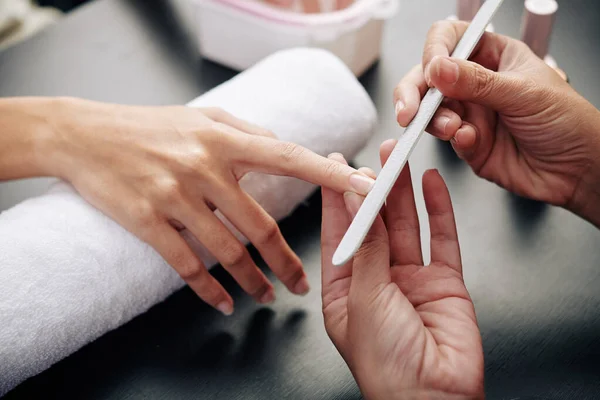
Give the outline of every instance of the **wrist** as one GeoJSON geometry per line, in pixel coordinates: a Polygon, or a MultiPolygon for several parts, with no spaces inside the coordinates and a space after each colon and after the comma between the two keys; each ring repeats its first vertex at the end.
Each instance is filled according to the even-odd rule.
{"type": "Polygon", "coordinates": [[[6,98],[0,100],[0,180],[5,180],[46,176],[55,176],[51,160],[56,150],[55,135],[52,122],[54,105],[56,100],[50,98],[25,97],[21,98],[6,98]]]}
{"type": "Polygon", "coordinates": [[[587,118],[588,123],[582,124],[582,128],[580,134],[590,138],[589,145],[589,161],[576,186],[571,200],[566,208],[600,228],[600,111],[590,105],[593,109],[591,118],[587,118]]]}
{"type": "Polygon", "coordinates": [[[396,392],[390,391],[367,393],[363,393],[366,400],[484,400],[485,396],[483,393],[476,395],[457,394],[433,390],[427,390],[424,389],[420,390],[404,390],[396,392]]]}

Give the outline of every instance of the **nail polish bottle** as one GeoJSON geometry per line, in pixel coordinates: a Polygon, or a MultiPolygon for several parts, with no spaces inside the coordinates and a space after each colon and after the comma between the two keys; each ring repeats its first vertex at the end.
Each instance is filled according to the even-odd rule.
{"type": "Polygon", "coordinates": [[[558,10],[558,3],[554,0],[525,0],[525,7],[521,29],[521,40],[528,45],[533,52],[539,57],[543,59],[548,65],[554,69],[567,81],[567,77],[565,72],[558,68],[556,61],[548,52],[550,39],[556,14],[558,10]]]}
{"type": "MultiPolygon", "coordinates": [[[[471,21],[474,17],[485,0],[457,0],[456,10],[456,14],[448,17],[447,19],[452,20],[471,21]]],[[[490,23],[485,31],[494,32],[493,25],[490,23]]]]}

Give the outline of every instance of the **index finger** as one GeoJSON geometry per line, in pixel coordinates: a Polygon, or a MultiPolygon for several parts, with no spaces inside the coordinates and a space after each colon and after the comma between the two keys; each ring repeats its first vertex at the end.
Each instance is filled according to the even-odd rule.
{"type": "MultiPolygon", "coordinates": [[[[458,43],[469,26],[469,22],[443,20],[433,24],[428,33],[422,59],[423,70],[427,80],[429,75],[428,68],[432,59],[437,56],[450,56],[458,43]]],[[[501,55],[508,42],[508,38],[498,34],[490,32],[485,32],[477,44],[471,55],[470,60],[485,67],[485,68],[496,71],[499,64],[501,55]]]]}
{"type": "Polygon", "coordinates": [[[248,172],[252,171],[278,175],[291,176],[321,186],[327,187],[341,193],[350,191],[363,195],[368,193],[374,184],[374,180],[366,175],[347,165],[321,156],[297,144],[264,137],[248,136],[243,144],[235,155],[239,163],[244,165],[248,172]]]}

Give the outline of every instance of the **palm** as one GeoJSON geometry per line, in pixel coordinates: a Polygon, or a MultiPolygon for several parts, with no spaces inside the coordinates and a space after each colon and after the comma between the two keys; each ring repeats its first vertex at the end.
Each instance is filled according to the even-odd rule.
{"type": "MultiPolygon", "coordinates": [[[[476,397],[482,392],[483,372],[483,359],[482,348],[473,305],[463,281],[460,254],[449,195],[440,177],[430,173],[424,177],[423,187],[431,228],[431,264],[425,267],[422,258],[419,227],[409,169],[405,168],[390,194],[382,218],[378,218],[371,231],[380,231],[380,240],[367,240],[353,261],[342,267],[331,267],[331,256],[350,222],[341,196],[324,189],[323,194],[324,209],[322,242],[323,256],[323,310],[327,332],[346,361],[364,392],[368,394],[372,393],[373,370],[378,372],[377,380],[391,383],[387,390],[393,393],[419,392],[459,394],[476,397]],[[377,271],[380,275],[378,283],[368,283],[376,279],[377,271]],[[376,252],[368,247],[381,246],[376,252]]],[[[387,155],[386,148],[382,147],[382,152],[387,155]]]]}
{"type": "MultiPolygon", "coordinates": [[[[372,338],[372,343],[378,345],[376,349],[371,349],[371,356],[385,360],[388,365],[380,365],[380,370],[390,374],[390,379],[395,379],[400,388],[432,388],[441,392],[452,391],[467,392],[483,379],[482,372],[483,358],[481,352],[481,342],[473,306],[461,276],[449,266],[437,262],[425,268],[421,265],[395,265],[391,267],[392,282],[381,294],[380,307],[376,308],[374,331],[381,334],[372,338]],[[464,381],[465,369],[473,379],[464,381]],[[464,388],[457,388],[456,383],[464,383],[464,388]],[[406,371],[422,371],[418,375],[406,371]]],[[[335,336],[346,342],[337,349],[347,348],[352,340],[348,333],[348,310],[347,305],[351,276],[340,276],[338,291],[340,297],[331,299],[329,306],[325,308],[326,318],[337,321],[335,336]]]]}

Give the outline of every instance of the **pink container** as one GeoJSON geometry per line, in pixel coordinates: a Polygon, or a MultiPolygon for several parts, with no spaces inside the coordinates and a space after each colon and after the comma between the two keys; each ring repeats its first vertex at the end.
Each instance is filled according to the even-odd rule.
{"type": "Polygon", "coordinates": [[[350,6],[342,10],[324,13],[308,14],[277,8],[258,1],[248,0],[193,0],[196,10],[197,32],[202,55],[206,58],[234,69],[241,70],[248,68],[265,57],[279,50],[296,47],[316,47],[329,50],[343,60],[356,75],[360,75],[374,63],[380,56],[382,34],[385,22],[397,12],[399,0],[357,0],[350,6]]]}

